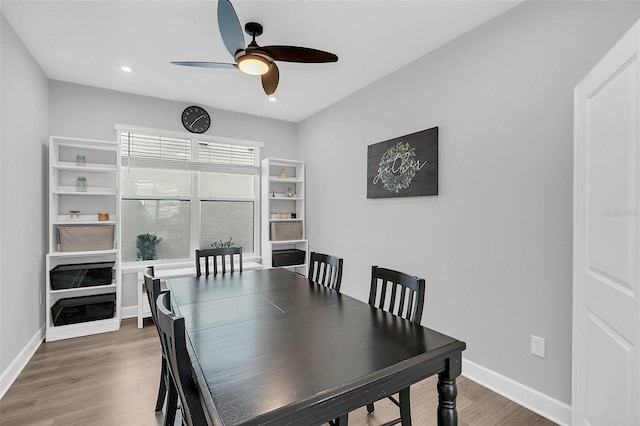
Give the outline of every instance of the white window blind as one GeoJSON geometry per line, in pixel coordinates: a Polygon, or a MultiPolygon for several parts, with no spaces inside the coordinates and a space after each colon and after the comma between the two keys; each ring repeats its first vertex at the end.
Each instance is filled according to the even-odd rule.
{"type": "Polygon", "coordinates": [[[251,146],[236,145],[212,142],[207,142],[199,141],[198,146],[198,163],[208,171],[225,172],[229,173],[234,172],[241,172],[247,174],[259,174],[259,169],[256,165],[255,148],[251,146]]]}
{"type": "Polygon", "coordinates": [[[249,145],[233,144],[212,142],[193,139],[128,132],[122,131],[121,136],[121,150],[123,158],[123,165],[131,167],[148,167],[224,173],[247,174],[260,174],[259,157],[256,157],[256,147],[249,145]]]}

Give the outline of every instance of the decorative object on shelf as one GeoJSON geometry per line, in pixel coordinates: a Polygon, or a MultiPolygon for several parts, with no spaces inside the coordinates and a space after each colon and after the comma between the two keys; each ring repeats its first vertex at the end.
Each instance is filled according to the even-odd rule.
{"type": "Polygon", "coordinates": [[[114,225],[94,225],[96,226],[86,225],[81,226],[73,225],[68,226],[57,226],[59,246],[59,252],[66,252],[92,251],[105,250],[112,250],[114,247],[114,225]]]}
{"type": "Polygon", "coordinates": [[[283,168],[280,173],[279,177],[281,178],[279,179],[286,179],[287,177],[287,173],[285,169],[283,168]]]}
{"type": "Polygon", "coordinates": [[[73,221],[79,221],[80,210],[71,210],[70,213],[70,220],[73,221]]]}
{"type": "Polygon", "coordinates": [[[303,235],[302,222],[300,221],[289,221],[285,222],[272,222],[270,225],[270,241],[279,241],[298,240],[302,239],[303,235]]]}
{"type": "Polygon", "coordinates": [[[74,264],[62,264],[55,267],[49,271],[50,284],[53,290],[59,290],[75,288],[110,285],[113,281],[115,262],[111,261],[105,262],[98,262],[74,264]]]}
{"type": "Polygon", "coordinates": [[[305,259],[306,253],[304,250],[294,249],[283,249],[279,250],[272,250],[272,266],[287,266],[305,264],[305,259]]]}
{"type": "Polygon", "coordinates": [[[277,219],[281,216],[277,213],[270,213],[270,219],[277,219]]]}
{"type": "Polygon", "coordinates": [[[153,234],[145,233],[137,236],[136,246],[137,248],[137,256],[138,260],[155,260],[157,257],[156,248],[158,244],[162,241],[162,239],[153,234]]]}
{"type": "Polygon", "coordinates": [[[87,190],[87,184],[86,177],[78,177],[76,181],[76,192],[86,192],[87,190]]]}
{"type": "Polygon", "coordinates": [[[297,214],[295,213],[291,213],[290,216],[291,219],[295,219],[297,218],[297,214]]]}
{"type": "Polygon", "coordinates": [[[272,197],[275,198],[276,197],[275,192],[275,188],[272,193],[272,197]]]}
{"type": "Polygon", "coordinates": [[[86,166],[86,157],[83,155],[78,154],[76,157],[76,165],[79,166],[83,167],[86,166]]]}
{"type": "Polygon", "coordinates": [[[280,216],[281,219],[287,219],[288,217],[287,213],[281,213],[280,216]]]}
{"type": "Polygon", "coordinates": [[[438,195],[438,127],[432,128],[368,146],[367,167],[367,198],[381,198],[438,195]]]}
{"type": "Polygon", "coordinates": [[[98,220],[101,221],[108,221],[109,219],[109,213],[98,213],[98,220]]]}
{"type": "Polygon", "coordinates": [[[290,187],[286,189],[286,196],[289,197],[293,197],[295,195],[295,191],[294,188],[290,187]]]}
{"type": "Polygon", "coordinates": [[[189,106],[182,112],[181,119],[183,125],[188,132],[196,133],[200,134],[206,132],[209,128],[211,124],[211,120],[210,116],[207,111],[200,107],[196,106],[189,106]]]}
{"type": "Polygon", "coordinates": [[[115,314],[116,296],[115,292],[107,294],[84,296],[59,299],[51,308],[51,317],[55,326],[59,326],[113,318],[115,314]]]}
{"type": "Polygon", "coordinates": [[[232,237],[230,236],[229,240],[224,242],[221,239],[219,242],[215,242],[211,244],[211,247],[214,248],[223,248],[234,247],[234,243],[232,241],[232,237]]]}

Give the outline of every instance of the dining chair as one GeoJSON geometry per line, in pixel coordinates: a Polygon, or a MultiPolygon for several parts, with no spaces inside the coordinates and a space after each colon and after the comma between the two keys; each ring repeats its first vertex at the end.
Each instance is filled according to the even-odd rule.
{"type": "Polygon", "coordinates": [[[314,252],[310,252],[310,267],[308,277],[309,281],[316,283],[340,292],[341,281],[342,277],[343,259],[335,256],[314,252]]]}
{"type": "MultiPolygon", "coordinates": [[[[372,266],[370,295],[369,300],[370,305],[406,319],[417,324],[421,322],[423,310],[426,284],[424,279],[400,272],[376,266],[372,266]]],[[[384,424],[383,426],[390,426],[400,423],[404,426],[411,426],[410,397],[410,388],[408,387],[399,392],[398,400],[392,396],[387,397],[400,409],[400,417],[384,424]]],[[[367,404],[367,412],[372,413],[375,409],[374,402],[367,404]]]]}
{"type": "Polygon", "coordinates": [[[200,277],[202,274],[201,262],[204,261],[205,276],[210,275],[210,269],[209,265],[211,261],[213,265],[213,275],[218,274],[218,258],[221,262],[222,273],[226,273],[226,262],[228,257],[230,265],[230,272],[234,273],[234,255],[238,258],[239,271],[242,272],[242,247],[226,247],[224,248],[200,249],[195,249],[196,267],[196,276],[200,277]]]}
{"type": "Polygon", "coordinates": [[[169,373],[173,386],[177,391],[181,404],[182,425],[191,426],[200,426],[209,424],[207,420],[197,386],[192,374],[190,357],[187,351],[184,317],[175,315],[171,310],[170,292],[164,292],[157,297],[158,323],[162,343],[167,355],[167,361],[169,373]]]}
{"type": "MultiPolygon", "coordinates": [[[[156,412],[161,411],[166,400],[167,401],[164,425],[171,425],[176,414],[177,406],[177,400],[175,390],[171,389],[171,384],[168,371],[166,353],[161,341],[161,348],[162,360],[159,389],[155,409],[156,412]]],[[[151,315],[159,336],[161,338],[160,330],[158,325],[156,301],[158,297],[162,292],[160,279],[154,277],[154,267],[150,266],[143,271],[145,289],[149,302],[151,315]]]]}

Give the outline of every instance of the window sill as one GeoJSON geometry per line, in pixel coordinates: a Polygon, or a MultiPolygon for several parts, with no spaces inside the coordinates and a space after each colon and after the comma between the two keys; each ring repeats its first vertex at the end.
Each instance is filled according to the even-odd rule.
{"type": "MultiPolygon", "coordinates": [[[[196,274],[195,265],[195,260],[189,262],[185,262],[168,264],[156,264],[145,262],[124,264],[122,268],[121,267],[123,273],[142,273],[148,266],[153,265],[155,274],[156,277],[165,279],[186,276],[193,276],[196,274]]],[[[243,270],[253,270],[263,268],[263,265],[254,260],[243,261],[243,270]]],[[[234,266],[239,269],[237,264],[234,266]]]]}

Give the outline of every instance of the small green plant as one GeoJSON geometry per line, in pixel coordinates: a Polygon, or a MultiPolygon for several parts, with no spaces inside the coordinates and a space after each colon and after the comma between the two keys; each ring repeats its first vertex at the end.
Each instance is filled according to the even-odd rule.
{"type": "Polygon", "coordinates": [[[216,248],[222,248],[233,247],[234,245],[234,243],[232,241],[232,237],[230,236],[229,240],[224,242],[221,239],[219,242],[215,242],[211,244],[211,247],[216,248]]]}
{"type": "Polygon", "coordinates": [[[157,244],[163,239],[153,234],[145,233],[137,236],[136,247],[137,245],[137,260],[155,260],[157,256],[156,249],[157,244]]]}

